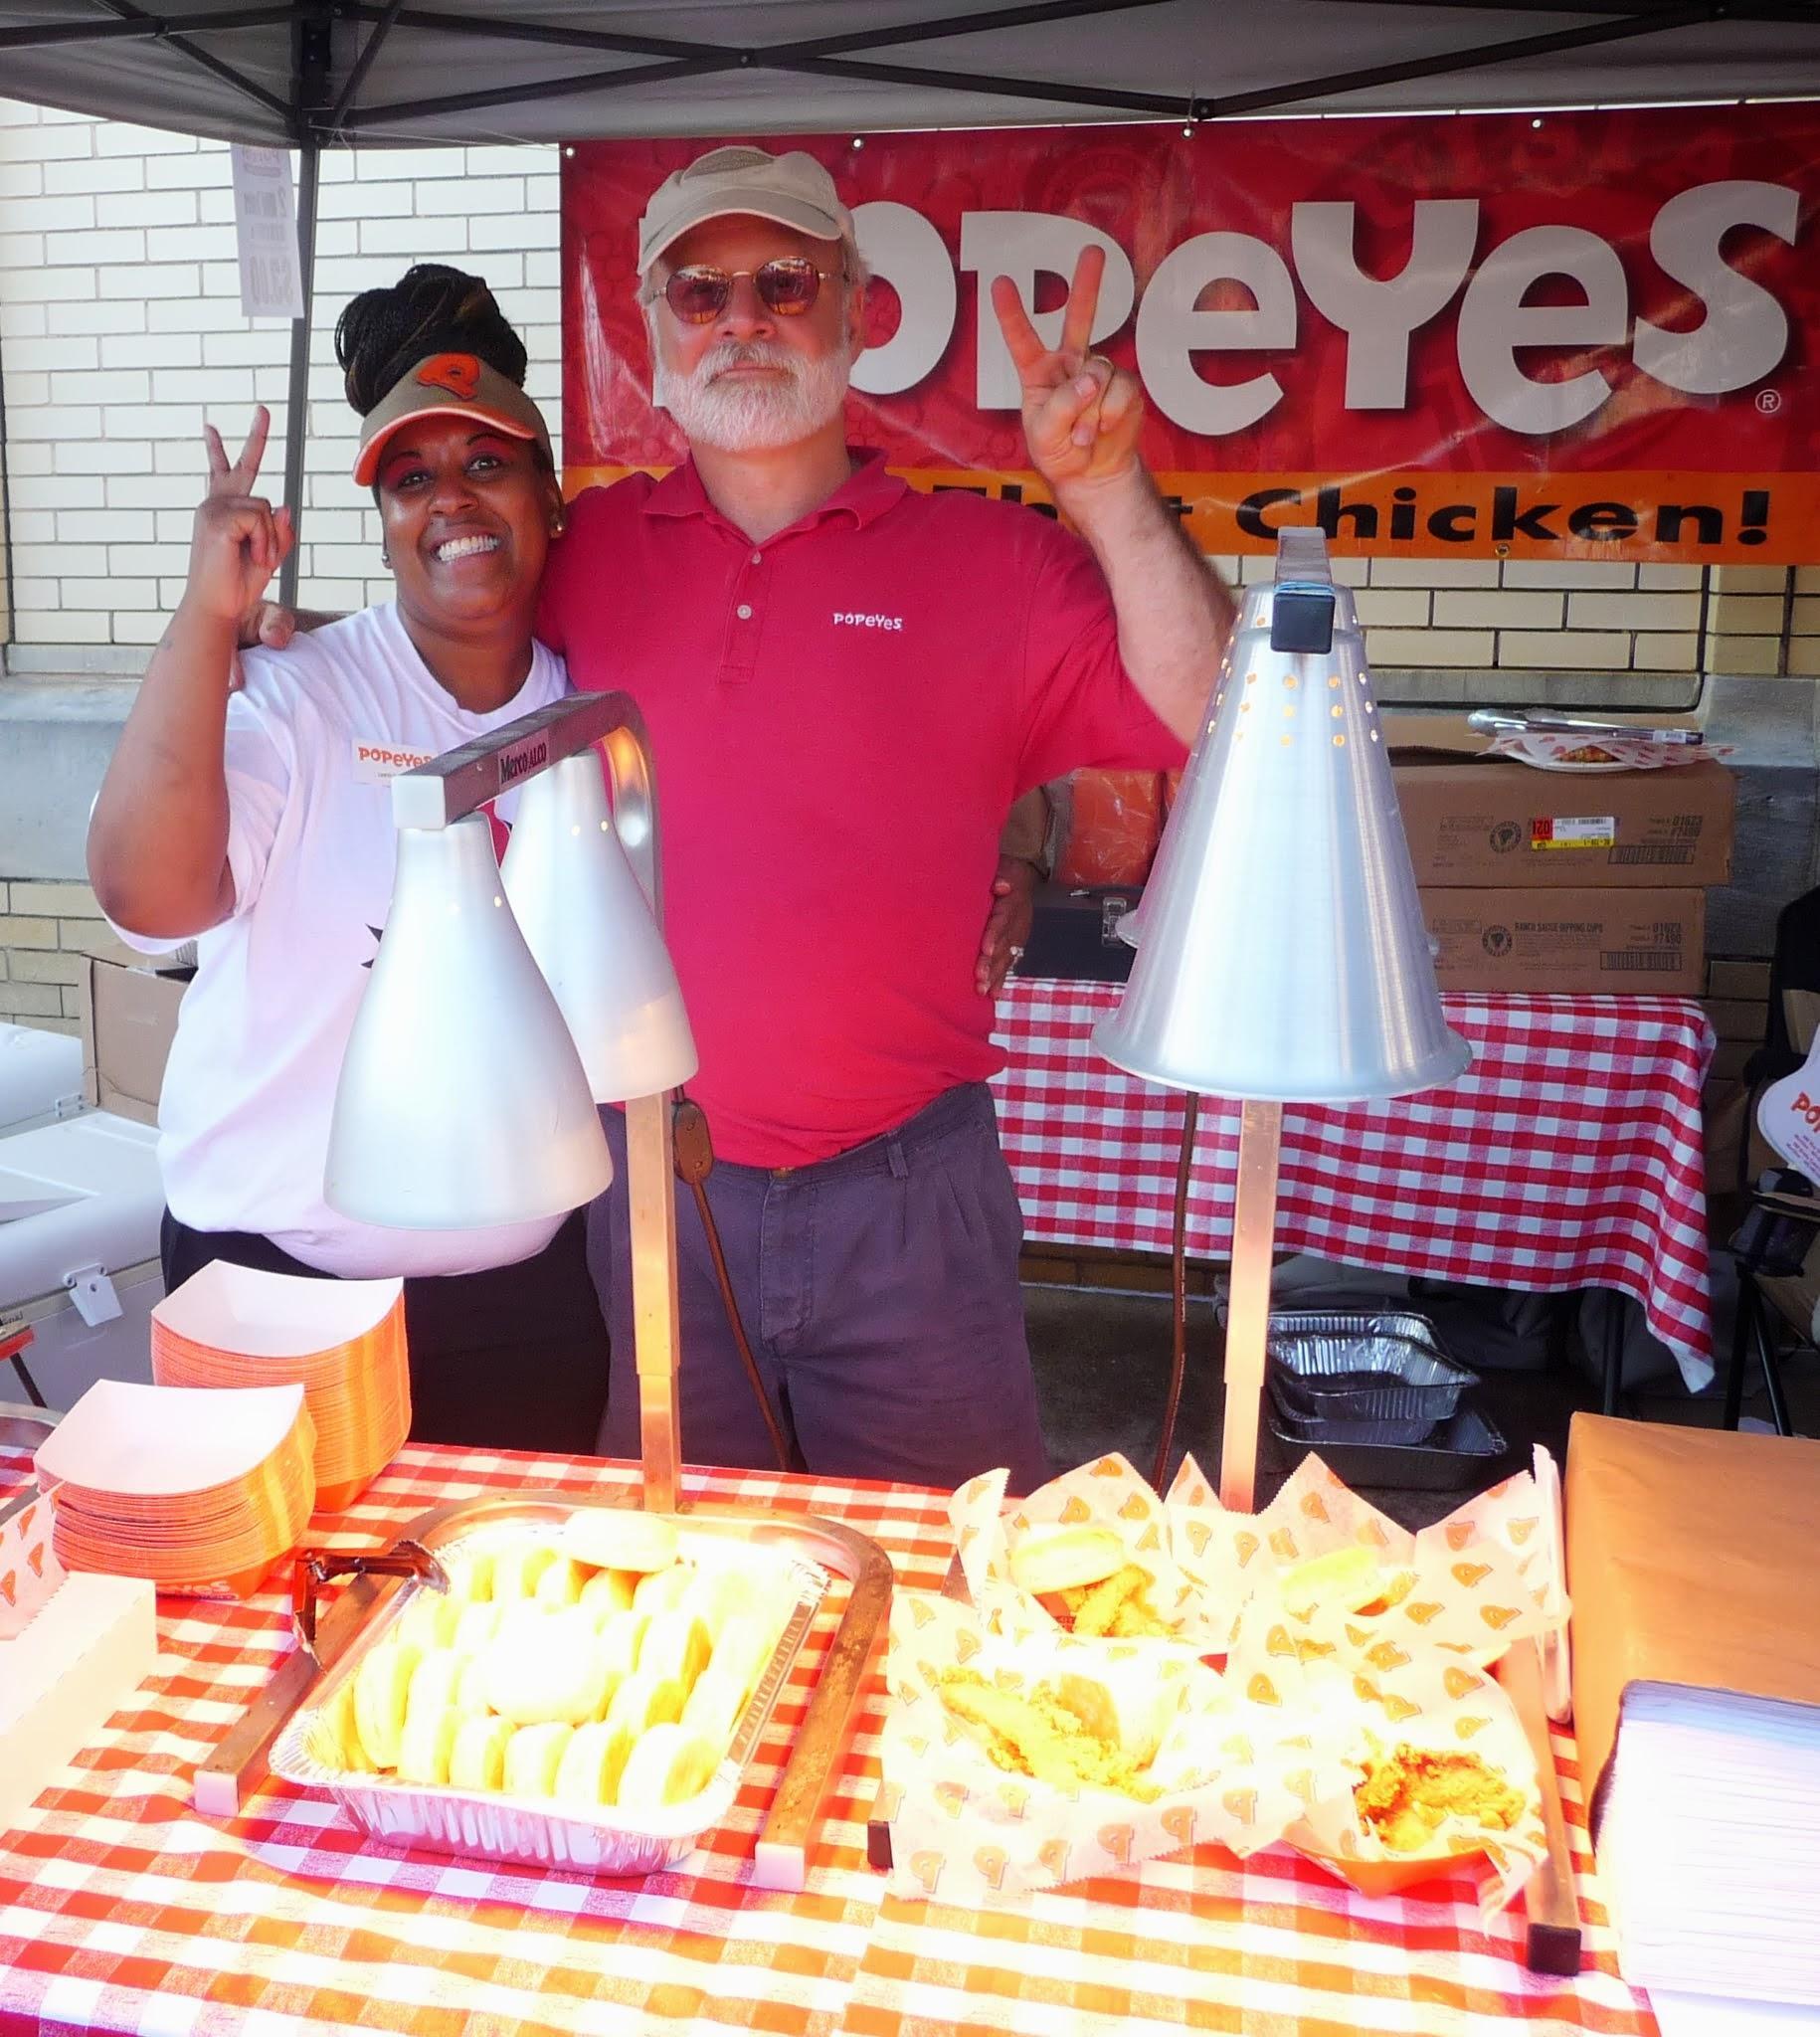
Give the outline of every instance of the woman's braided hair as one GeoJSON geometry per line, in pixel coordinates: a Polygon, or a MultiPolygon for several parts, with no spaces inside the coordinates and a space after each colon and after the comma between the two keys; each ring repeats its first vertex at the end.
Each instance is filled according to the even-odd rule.
{"type": "Polygon", "coordinates": [[[396,284],[362,291],[341,312],[335,332],[336,359],[344,372],[346,397],[355,411],[365,417],[412,366],[438,352],[471,353],[522,388],[528,364],[525,346],[500,309],[484,279],[441,264],[419,264],[410,269],[396,284]]]}

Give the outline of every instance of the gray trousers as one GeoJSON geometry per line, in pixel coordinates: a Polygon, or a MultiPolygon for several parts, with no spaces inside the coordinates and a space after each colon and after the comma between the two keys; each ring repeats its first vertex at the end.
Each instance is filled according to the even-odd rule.
{"type": "MultiPolygon", "coordinates": [[[[805,1469],[817,1474],[952,1488],[982,1470],[1008,1464],[1011,1492],[1023,1493],[1047,1478],[1018,1281],[1021,1214],[985,1084],[953,1088],[896,1130],[820,1163],[780,1171],[717,1163],[706,1186],[742,1318],[769,1397],[805,1469]]],[[[681,1367],[681,1446],[686,1462],[764,1468],[775,1464],[772,1446],[731,1334],[691,1191],[677,1185],[681,1367]]],[[[611,1328],[612,1378],[600,1448],[607,1456],[637,1457],[638,1441],[623,1115],[604,1108],[616,1181],[590,1210],[589,1259],[611,1328]]]]}

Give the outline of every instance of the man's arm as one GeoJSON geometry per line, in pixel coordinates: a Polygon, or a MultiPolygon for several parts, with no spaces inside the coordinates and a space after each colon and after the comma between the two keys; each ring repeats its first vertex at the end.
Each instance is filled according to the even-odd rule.
{"type": "Polygon", "coordinates": [[[1095,554],[1113,597],[1122,659],[1135,686],[1158,717],[1188,745],[1199,732],[1217,665],[1235,615],[1231,596],[1165,507],[1138,454],[1144,402],[1136,379],[1087,351],[1104,265],[1103,250],[1085,250],[1073,277],[1058,348],[1044,348],[1011,281],[1001,277],[993,281],[993,303],[1022,386],[1022,418],[1032,463],[1054,493],[1057,503],[1095,554]]]}

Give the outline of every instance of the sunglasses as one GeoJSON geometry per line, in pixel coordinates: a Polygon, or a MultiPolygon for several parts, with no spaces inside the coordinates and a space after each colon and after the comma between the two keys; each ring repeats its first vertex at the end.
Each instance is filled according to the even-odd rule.
{"type": "Polygon", "coordinates": [[[643,300],[649,303],[660,293],[676,317],[685,324],[699,325],[712,322],[724,312],[738,278],[749,276],[762,302],[774,314],[789,318],[807,313],[817,302],[822,281],[843,276],[844,272],[822,272],[806,258],[781,258],[767,262],[755,271],[728,272],[708,265],[690,265],[672,272],[661,285],[647,285],[643,300]]]}

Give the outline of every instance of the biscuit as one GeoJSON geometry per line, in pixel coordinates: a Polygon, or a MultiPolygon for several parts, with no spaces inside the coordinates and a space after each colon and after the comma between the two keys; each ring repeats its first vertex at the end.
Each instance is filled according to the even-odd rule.
{"type": "Polygon", "coordinates": [[[624,1508],[586,1508],[572,1513],[560,1528],[561,1545],[568,1555],[592,1569],[645,1574],[668,1570],[678,1559],[679,1539],[675,1524],[665,1517],[624,1508]]]}

